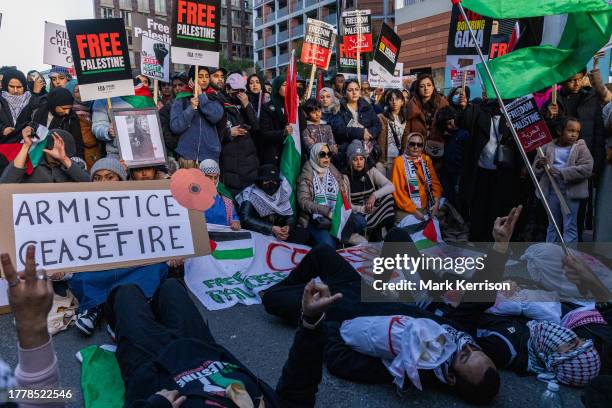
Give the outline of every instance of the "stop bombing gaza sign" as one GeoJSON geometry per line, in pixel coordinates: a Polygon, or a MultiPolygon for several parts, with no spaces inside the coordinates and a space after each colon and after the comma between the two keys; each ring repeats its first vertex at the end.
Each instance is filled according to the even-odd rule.
{"type": "Polygon", "coordinates": [[[87,101],[106,98],[134,95],[134,90],[129,55],[127,38],[122,17],[110,19],[95,19],[67,20],[66,23],[76,74],[79,80],[79,88],[82,100],[87,101]]]}
{"type": "Polygon", "coordinates": [[[220,32],[221,4],[220,0],[177,0],[174,4],[173,14],[171,59],[173,63],[197,65],[219,66],[220,32]]]}

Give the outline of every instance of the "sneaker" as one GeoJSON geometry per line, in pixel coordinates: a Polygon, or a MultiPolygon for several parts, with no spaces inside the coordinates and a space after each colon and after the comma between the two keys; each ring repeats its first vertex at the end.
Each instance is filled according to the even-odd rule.
{"type": "Polygon", "coordinates": [[[84,311],[78,314],[77,319],[75,323],[76,327],[84,334],[88,336],[92,335],[97,325],[101,318],[102,314],[102,307],[98,306],[84,311]]]}
{"type": "Polygon", "coordinates": [[[367,243],[367,239],[363,236],[359,234],[353,233],[350,237],[348,241],[349,244],[356,245],[363,243],[367,243]]]}

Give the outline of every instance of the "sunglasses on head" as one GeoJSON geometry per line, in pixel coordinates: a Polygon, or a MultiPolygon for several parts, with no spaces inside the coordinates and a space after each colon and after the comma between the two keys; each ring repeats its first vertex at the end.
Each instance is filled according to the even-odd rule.
{"type": "Polygon", "coordinates": [[[410,147],[417,148],[421,148],[423,147],[423,143],[415,142],[409,142],[408,145],[410,147]]]}
{"type": "Polygon", "coordinates": [[[318,156],[319,158],[323,158],[327,157],[330,158],[332,157],[332,153],[330,152],[326,152],[322,151],[320,152],[319,152],[318,156]]]}

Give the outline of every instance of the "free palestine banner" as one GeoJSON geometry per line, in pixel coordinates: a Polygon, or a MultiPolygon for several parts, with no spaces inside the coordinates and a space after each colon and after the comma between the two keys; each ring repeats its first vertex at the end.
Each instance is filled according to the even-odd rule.
{"type": "Polygon", "coordinates": [[[219,63],[220,35],[221,0],[178,0],[174,3],[172,31],[172,45],[171,58],[174,63],[212,66],[217,67],[219,63]]]}

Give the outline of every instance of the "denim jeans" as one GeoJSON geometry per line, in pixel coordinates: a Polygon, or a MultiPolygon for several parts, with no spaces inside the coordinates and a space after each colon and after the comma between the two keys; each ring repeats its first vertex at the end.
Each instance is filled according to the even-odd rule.
{"type": "MultiPolygon", "coordinates": [[[[359,234],[363,234],[367,226],[367,220],[362,214],[352,213],[347,222],[342,232],[342,241],[344,242],[348,240],[352,234],[356,233],[359,234]]],[[[325,244],[330,246],[336,248],[337,239],[330,234],[329,230],[315,228],[312,222],[308,226],[308,230],[317,244],[325,244]]]]}
{"type": "MultiPolygon", "coordinates": [[[[550,187],[547,198],[553,215],[559,227],[562,231],[563,237],[566,243],[578,242],[577,216],[581,200],[575,199],[568,199],[562,185],[560,185],[561,191],[565,197],[566,202],[570,210],[570,214],[565,215],[562,210],[560,202],[553,189],[550,187]]],[[[546,242],[560,242],[552,222],[549,218],[549,222],[547,230],[546,242]]]]}

